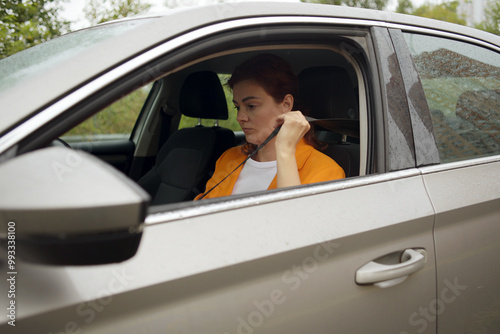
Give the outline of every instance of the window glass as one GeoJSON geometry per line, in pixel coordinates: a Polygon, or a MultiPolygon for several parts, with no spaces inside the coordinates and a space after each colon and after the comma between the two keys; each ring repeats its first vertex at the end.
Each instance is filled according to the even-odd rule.
{"type": "Polygon", "coordinates": [[[498,53],[488,49],[467,43],[448,39],[415,34],[406,33],[405,38],[412,54],[415,65],[420,76],[432,117],[437,144],[442,162],[455,161],[496,154],[500,154],[500,57],[498,53]]]}
{"type": "Polygon", "coordinates": [[[127,139],[129,138],[141,110],[153,85],[151,83],[127,95],[80,124],[65,134],[62,138],[66,142],[70,143],[86,141],[86,142],[118,139],[127,139]]]}
{"type": "Polygon", "coordinates": [[[0,92],[53,67],[78,55],[83,53],[114,36],[120,35],[149,21],[149,20],[135,20],[102,25],[70,33],[35,46],[15,54],[0,61],[0,92]]]}
{"type": "MultiPolygon", "coordinates": [[[[218,74],[220,80],[224,91],[228,108],[228,116],[229,116],[227,120],[219,120],[218,122],[219,126],[230,129],[234,131],[241,131],[241,128],[236,120],[236,110],[232,101],[232,92],[227,83],[231,75],[229,74],[218,74]]],[[[179,125],[179,128],[194,127],[199,123],[200,119],[186,116],[182,115],[179,125]]],[[[200,123],[204,126],[214,126],[217,120],[209,119],[202,119],[200,123]]]]}

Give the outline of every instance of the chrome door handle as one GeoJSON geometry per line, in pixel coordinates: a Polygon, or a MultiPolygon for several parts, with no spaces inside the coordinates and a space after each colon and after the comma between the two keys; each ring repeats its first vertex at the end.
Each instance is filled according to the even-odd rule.
{"type": "Polygon", "coordinates": [[[406,277],[407,276],[418,271],[423,268],[426,262],[427,258],[425,250],[421,249],[413,250],[415,249],[406,249],[401,256],[401,263],[392,265],[383,264],[372,261],[358,269],[356,273],[356,284],[372,284],[406,277]]]}

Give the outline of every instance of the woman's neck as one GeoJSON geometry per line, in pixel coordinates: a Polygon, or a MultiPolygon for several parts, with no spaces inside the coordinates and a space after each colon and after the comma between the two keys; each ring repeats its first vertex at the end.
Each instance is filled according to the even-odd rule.
{"type": "Polygon", "coordinates": [[[276,160],[276,156],[275,139],[277,138],[273,138],[272,140],[268,142],[265,146],[261,148],[253,158],[255,160],[261,162],[274,161],[276,160]]]}

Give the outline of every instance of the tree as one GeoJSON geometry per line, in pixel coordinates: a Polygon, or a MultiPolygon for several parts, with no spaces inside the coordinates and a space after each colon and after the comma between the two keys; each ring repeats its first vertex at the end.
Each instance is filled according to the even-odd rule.
{"type": "Polygon", "coordinates": [[[449,22],[464,25],[466,24],[465,18],[457,13],[459,2],[455,0],[438,4],[431,4],[427,2],[422,5],[411,12],[410,14],[418,16],[430,18],[449,22]]]}
{"type": "Polygon", "coordinates": [[[59,20],[57,14],[60,9],[61,0],[0,0],[0,59],[6,57],[22,50],[56,37],[69,30],[69,22],[59,20]]]}
{"type": "Polygon", "coordinates": [[[126,17],[143,13],[147,11],[151,8],[151,4],[147,3],[142,3],[142,0],[89,0],[84,10],[86,17],[90,22],[93,25],[109,21],[126,17]]]}
{"type": "Polygon", "coordinates": [[[485,20],[481,23],[476,25],[476,28],[481,29],[494,34],[500,35],[500,0],[493,0],[489,2],[489,6],[485,11],[485,20]]]}
{"type": "Polygon", "coordinates": [[[383,10],[387,5],[388,0],[300,0],[303,2],[315,3],[335,5],[343,5],[351,7],[358,7],[363,8],[383,10]]]}
{"type": "Polygon", "coordinates": [[[413,4],[412,4],[411,0],[399,0],[398,3],[396,10],[397,13],[407,14],[411,14],[414,10],[413,4]]]}

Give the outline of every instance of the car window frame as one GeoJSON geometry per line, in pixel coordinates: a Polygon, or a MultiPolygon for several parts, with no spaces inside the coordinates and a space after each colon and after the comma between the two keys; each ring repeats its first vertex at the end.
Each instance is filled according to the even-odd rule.
{"type": "MultiPolygon", "coordinates": [[[[367,95],[367,113],[369,117],[368,123],[380,118],[372,114],[373,102],[372,98],[376,100],[377,73],[370,73],[376,69],[376,56],[373,50],[370,27],[373,22],[365,22],[361,20],[367,26],[355,27],[347,27],[341,24],[344,20],[339,19],[340,24],[332,24],[331,20],[325,20],[321,18],[283,18],[282,25],[276,25],[275,18],[243,19],[217,24],[194,31],[191,43],[186,42],[186,35],[167,42],[150,51],[139,56],[105,74],[90,84],[88,95],[63,113],[62,117],[67,117],[61,124],[67,125],[72,123],[76,123],[78,118],[87,117],[101,106],[109,104],[113,96],[122,95],[126,92],[130,92],[148,82],[156,80],[169,73],[174,69],[180,67],[171,65],[181,63],[188,67],[191,61],[198,61],[203,57],[205,52],[210,51],[204,56],[210,56],[215,51],[206,48],[208,44],[216,40],[219,48],[235,49],[231,43],[236,37],[228,37],[236,31],[249,34],[250,39],[254,41],[262,27],[271,27],[281,39],[284,35],[296,43],[298,33],[306,30],[309,34],[313,33],[319,37],[331,40],[333,32],[340,37],[351,36],[366,39],[366,54],[361,55],[351,54],[359,64],[364,63],[363,74],[363,81],[367,95]],[[213,31],[215,26],[226,26],[225,29],[217,30],[210,35],[206,37],[205,28],[213,31]],[[304,27],[304,22],[315,23],[304,27]],[[244,24],[248,22],[252,22],[248,26],[244,24]],[[231,25],[238,22],[237,27],[231,25]],[[223,40],[224,34],[228,40],[223,40]],[[123,67],[130,70],[125,72],[123,67]]],[[[391,171],[383,167],[374,168],[373,164],[383,160],[375,158],[379,155],[373,153],[373,147],[382,146],[377,142],[386,138],[380,133],[376,139],[372,138],[374,125],[369,123],[366,130],[368,139],[367,154],[373,154],[372,161],[367,161],[367,174],[371,174],[375,170],[380,173],[391,171]]],[[[57,130],[60,126],[51,131],[41,131],[45,138],[57,136],[57,130]]],[[[302,190],[308,188],[318,190],[321,184],[298,186],[302,190]]],[[[33,142],[21,147],[20,152],[35,148],[33,142]]],[[[277,191],[285,198],[285,191],[281,189],[277,191]]],[[[55,104],[64,104],[69,102],[64,99],[55,104]]],[[[48,122],[43,128],[47,130],[48,122]]],[[[34,134],[41,135],[37,130],[34,134]]],[[[270,44],[269,40],[263,44],[270,44]]]]}

